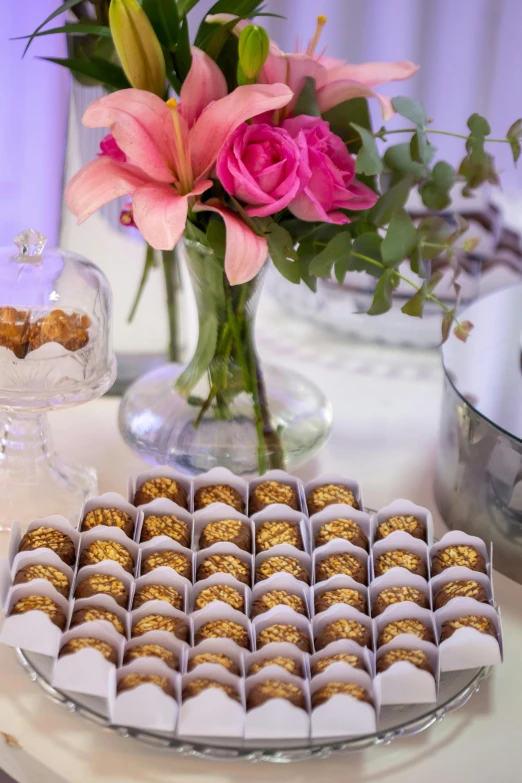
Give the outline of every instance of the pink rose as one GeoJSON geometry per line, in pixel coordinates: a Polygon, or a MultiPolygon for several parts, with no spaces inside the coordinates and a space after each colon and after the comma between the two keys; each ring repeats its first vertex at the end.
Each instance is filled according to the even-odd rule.
{"type": "Polygon", "coordinates": [[[226,191],[245,204],[250,205],[246,210],[249,215],[261,217],[274,214],[287,206],[303,189],[310,179],[311,173],[308,167],[308,155],[302,134],[294,140],[286,130],[265,124],[248,125],[244,123],[231,135],[218,154],[216,167],[218,176],[226,191]]]}
{"type": "Polygon", "coordinates": [[[282,126],[294,139],[304,139],[308,154],[308,163],[312,174],[310,180],[289,204],[289,209],[297,218],[307,221],[319,221],[340,224],[350,222],[348,217],[337,210],[341,208],[351,210],[362,210],[372,207],[378,199],[378,194],[355,178],[355,162],[342,140],[330,131],[329,123],[319,118],[303,115],[283,121],[282,126]]]}

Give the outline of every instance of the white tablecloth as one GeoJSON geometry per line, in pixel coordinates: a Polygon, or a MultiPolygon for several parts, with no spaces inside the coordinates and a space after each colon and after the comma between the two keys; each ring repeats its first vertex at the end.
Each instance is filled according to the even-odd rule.
{"type": "MultiPolygon", "coordinates": [[[[495,590],[503,615],[506,660],[465,707],[417,736],[346,757],[336,757],[288,766],[205,761],[179,757],[174,752],[156,750],[100,729],[48,700],[23,672],[9,649],[0,646],[0,767],[22,783],[163,783],[236,783],[291,780],[302,783],[318,779],[363,783],[431,783],[439,780],[484,783],[513,783],[521,779],[522,746],[520,730],[522,623],[522,587],[496,573],[495,590]]],[[[397,497],[407,497],[434,510],[438,535],[444,530],[433,504],[432,476],[438,424],[442,374],[437,354],[352,344],[339,337],[317,334],[307,323],[286,320],[266,302],[262,315],[263,333],[259,340],[261,353],[314,378],[333,401],[335,422],[332,437],[322,454],[299,473],[307,479],[327,470],[336,470],[362,481],[367,505],[378,508],[397,497]]],[[[137,472],[143,464],[131,454],[118,435],[116,420],[118,400],[107,398],[79,408],[51,415],[57,447],[68,457],[94,464],[98,470],[100,491],[125,491],[127,475],[137,472]]]]}

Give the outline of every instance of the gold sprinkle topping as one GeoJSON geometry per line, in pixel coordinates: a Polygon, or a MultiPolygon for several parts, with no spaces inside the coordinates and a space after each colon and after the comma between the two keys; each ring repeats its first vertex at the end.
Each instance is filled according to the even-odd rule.
{"type": "Polygon", "coordinates": [[[466,545],[452,545],[439,550],[433,558],[433,573],[438,572],[454,566],[463,566],[475,570],[485,572],[485,562],[483,556],[473,547],[466,545]]]}
{"type": "Polygon", "coordinates": [[[219,484],[203,487],[197,490],[195,494],[195,509],[198,510],[214,503],[220,502],[230,506],[240,512],[244,510],[244,505],[243,498],[232,486],[219,484]]]}
{"type": "Polygon", "coordinates": [[[344,574],[353,578],[357,581],[362,582],[366,580],[366,569],[364,563],[356,556],[348,552],[343,552],[330,555],[317,563],[317,577],[318,581],[322,581],[334,575],[340,574],[344,574]]]}
{"type": "Polygon", "coordinates": [[[273,698],[281,698],[297,702],[300,706],[304,706],[304,697],[301,688],[295,684],[277,680],[269,679],[255,685],[250,692],[248,698],[248,708],[251,709],[258,706],[273,698]]]}
{"type": "Polygon", "coordinates": [[[379,539],[384,539],[393,532],[398,531],[404,531],[417,538],[422,539],[425,537],[425,533],[424,524],[416,517],[412,515],[398,515],[388,518],[379,525],[376,538],[379,539]]]}
{"type": "Polygon", "coordinates": [[[127,589],[124,583],[119,579],[111,575],[101,574],[93,574],[81,581],[77,586],[75,594],[77,598],[86,597],[96,594],[110,594],[116,598],[127,597],[127,589]]]}
{"type": "Polygon", "coordinates": [[[88,607],[90,608],[81,609],[75,612],[72,618],[71,627],[88,622],[100,620],[105,620],[111,623],[119,634],[125,635],[125,631],[123,623],[117,615],[103,608],[97,607],[88,607]]]}
{"type": "Polygon", "coordinates": [[[211,555],[202,562],[198,569],[197,576],[198,580],[204,579],[214,573],[228,573],[235,577],[241,581],[247,583],[250,581],[250,565],[234,555],[211,555]]]}
{"type": "Polygon", "coordinates": [[[384,553],[377,557],[375,565],[375,573],[381,575],[395,567],[402,567],[413,573],[426,573],[425,563],[419,555],[401,550],[392,550],[384,553]]]}
{"type": "Polygon", "coordinates": [[[339,539],[347,540],[352,542],[357,546],[362,546],[366,549],[368,545],[367,538],[356,523],[350,519],[340,518],[324,523],[317,533],[315,543],[316,547],[322,546],[332,540],[339,539]]]}
{"type": "Polygon", "coordinates": [[[384,671],[395,663],[402,661],[408,661],[418,668],[431,672],[431,666],[426,653],[420,650],[392,649],[386,652],[377,662],[377,672],[384,671]]]}
{"type": "Polygon", "coordinates": [[[20,543],[19,551],[32,551],[39,548],[48,548],[56,552],[64,562],[70,564],[74,561],[75,547],[70,537],[58,530],[51,528],[41,527],[25,533],[20,543]]]}
{"type": "Polygon", "coordinates": [[[266,559],[257,567],[257,579],[262,580],[267,578],[276,573],[282,572],[291,574],[300,580],[308,583],[309,579],[308,575],[298,559],[290,556],[274,556],[266,559]]]}
{"type": "Polygon", "coordinates": [[[474,580],[461,580],[452,582],[446,584],[440,588],[435,596],[435,609],[440,608],[456,597],[460,596],[473,598],[482,602],[487,602],[485,590],[481,584],[474,580]]]}
{"type": "Polygon", "coordinates": [[[323,672],[330,666],[336,663],[345,663],[354,668],[364,669],[364,666],[360,658],[356,655],[352,653],[339,653],[319,659],[313,664],[312,671],[312,677],[323,672]]]}
{"type": "Polygon", "coordinates": [[[389,643],[392,639],[401,634],[411,634],[419,638],[430,642],[434,641],[432,631],[416,618],[408,618],[392,622],[385,626],[380,633],[378,642],[379,646],[389,643]]]}
{"type": "Polygon", "coordinates": [[[154,657],[164,661],[169,668],[176,669],[178,668],[178,660],[176,654],[161,645],[153,644],[144,644],[142,645],[138,645],[127,650],[124,659],[124,664],[127,664],[134,660],[144,657],[154,657]]]}
{"type": "Polygon", "coordinates": [[[171,683],[168,677],[155,674],[142,674],[133,672],[121,678],[118,684],[117,691],[120,692],[133,689],[142,684],[151,683],[156,685],[162,689],[165,693],[174,697],[174,691],[171,683]]]}
{"type": "Polygon", "coordinates": [[[34,564],[25,567],[17,573],[15,580],[15,584],[26,583],[38,579],[45,579],[53,584],[59,592],[66,596],[69,589],[69,580],[66,574],[62,572],[54,566],[48,566],[40,564],[34,564]]]}
{"type": "Polygon", "coordinates": [[[222,601],[240,611],[244,611],[244,599],[242,594],[235,588],[228,585],[214,585],[203,589],[196,598],[194,607],[196,610],[204,607],[210,603],[218,600],[222,601]]]}
{"type": "Polygon", "coordinates": [[[325,626],[317,639],[321,638],[328,641],[325,643],[338,639],[352,639],[363,646],[368,644],[370,636],[370,631],[362,624],[354,620],[341,618],[325,626]]]}
{"type": "Polygon", "coordinates": [[[116,508],[96,508],[87,513],[82,523],[82,530],[88,530],[100,525],[112,527],[116,527],[123,530],[132,530],[133,525],[133,521],[129,514],[116,508]]]}
{"type": "Polygon", "coordinates": [[[167,616],[156,614],[150,614],[139,619],[133,626],[132,633],[133,637],[139,636],[151,630],[158,631],[166,631],[173,634],[185,642],[188,636],[188,627],[185,621],[177,617],[167,616]]]}
{"type": "Polygon", "coordinates": [[[307,634],[299,630],[296,626],[283,624],[279,623],[265,628],[258,632],[257,637],[257,644],[258,648],[263,646],[272,642],[285,642],[294,644],[303,650],[308,651],[310,646],[307,634]]]}
{"type": "Polygon", "coordinates": [[[316,691],[312,696],[312,709],[324,703],[334,696],[339,694],[351,696],[357,700],[371,703],[368,693],[365,688],[355,683],[335,682],[329,682],[321,688],[316,691]]]}
{"type": "Polygon", "coordinates": [[[275,481],[266,481],[257,485],[253,490],[251,494],[251,501],[257,508],[262,508],[272,504],[281,504],[288,505],[297,510],[297,496],[295,488],[293,486],[275,481]]]}
{"type": "Polygon", "coordinates": [[[187,556],[183,553],[172,550],[162,550],[151,554],[144,558],[141,570],[143,574],[148,573],[159,567],[167,567],[172,569],[181,575],[191,579],[191,564],[187,556]]]}
{"type": "Polygon", "coordinates": [[[235,674],[239,673],[237,665],[231,658],[222,653],[213,653],[209,652],[207,653],[200,653],[193,656],[189,661],[188,667],[189,671],[193,670],[196,666],[209,663],[223,666],[225,668],[235,674]]]}
{"type": "Polygon", "coordinates": [[[302,677],[302,669],[300,661],[284,656],[275,656],[273,657],[265,658],[251,664],[248,671],[249,676],[256,674],[268,666],[275,665],[280,666],[290,673],[296,676],[302,677]]]}
{"type": "Polygon", "coordinates": [[[348,588],[336,588],[338,589],[328,590],[321,593],[316,596],[316,612],[320,605],[322,611],[331,606],[341,603],[352,606],[364,613],[366,612],[366,601],[363,595],[354,589],[348,588]]]}
{"type": "Polygon", "coordinates": [[[145,481],[137,491],[135,497],[135,505],[142,505],[159,498],[167,498],[186,508],[186,493],[183,487],[177,481],[164,477],[158,477],[145,481]]]}
{"type": "Polygon", "coordinates": [[[199,628],[196,634],[195,645],[206,638],[229,638],[236,642],[239,646],[249,648],[249,638],[247,629],[237,623],[230,620],[223,620],[217,619],[206,623],[199,628]]]}
{"type": "Polygon", "coordinates": [[[182,520],[173,515],[165,515],[161,516],[151,515],[146,518],[143,522],[141,533],[141,542],[153,539],[154,537],[163,535],[168,537],[186,547],[190,546],[190,533],[188,524],[182,520]]]}
{"type": "MultiPolygon", "coordinates": [[[[203,531],[206,542],[229,542],[234,540],[240,533],[244,525],[240,520],[230,519],[225,519],[211,522],[205,527],[203,531]]],[[[210,546],[210,543],[205,544],[210,546]]]]}
{"type": "Polygon", "coordinates": [[[333,484],[328,484],[315,488],[309,492],[307,499],[310,514],[314,514],[331,504],[347,504],[358,510],[359,507],[353,491],[346,486],[333,484]]]}
{"type": "Polygon", "coordinates": [[[113,660],[115,663],[115,651],[111,645],[104,641],[93,638],[86,637],[84,638],[73,638],[60,649],[60,657],[68,654],[72,654],[80,650],[91,648],[98,650],[106,660],[113,660]]]}
{"type": "Polygon", "coordinates": [[[13,607],[11,611],[12,614],[16,614],[25,613],[34,610],[38,610],[43,612],[52,618],[59,613],[63,613],[58,605],[49,597],[41,595],[31,595],[20,599],[13,607]]]}
{"type": "Polygon", "coordinates": [[[140,588],[135,594],[133,604],[135,609],[148,601],[157,600],[165,601],[177,609],[183,610],[183,597],[176,589],[170,586],[159,584],[147,584],[140,588]]]}
{"type": "Polygon", "coordinates": [[[131,554],[123,545],[118,542],[109,540],[100,540],[90,543],[83,551],[80,560],[80,567],[88,565],[96,564],[105,560],[111,560],[119,563],[127,571],[132,573],[134,566],[134,562],[131,554]]]}
{"type": "Polygon", "coordinates": [[[288,606],[301,614],[305,614],[305,605],[303,599],[297,595],[291,594],[285,590],[273,590],[267,592],[255,599],[254,604],[263,611],[267,611],[276,606],[283,605],[288,606]]]}
{"type": "Polygon", "coordinates": [[[444,622],[442,628],[442,633],[441,640],[449,637],[458,629],[466,627],[474,628],[481,633],[496,636],[496,632],[492,621],[487,617],[476,615],[469,615],[444,622]]]}
{"type": "Polygon", "coordinates": [[[405,601],[411,601],[425,608],[428,604],[427,596],[422,592],[416,588],[408,586],[400,586],[396,587],[386,588],[378,594],[375,604],[389,605],[405,601]]]}
{"type": "Polygon", "coordinates": [[[215,688],[223,691],[231,698],[239,702],[239,696],[235,688],[231,685],[204,678],[197,678],[186,684],[182,694],[182,700],[184,701],[189,698],[196,696],[203,691],[210,688],[215,688]]]}
{"type": "Polygon", "coordinates": [[[302,550],[303,544],[298,524],[283,520],[275,520],[273,521],[267,521],[262,523],[257,530],[256,537],[257,551],[265,551],[276,545],[283,544],[291,545],[302,550]]]}

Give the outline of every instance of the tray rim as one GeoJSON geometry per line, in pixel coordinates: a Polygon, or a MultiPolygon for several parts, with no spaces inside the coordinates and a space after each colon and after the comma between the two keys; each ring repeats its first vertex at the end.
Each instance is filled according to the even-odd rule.
{"type": "Polygon", "coordinates": [[[183,756],[190,756],[218,761],[243,760],[255,762],[264,761],[285,763],[313,758],[325,759],[334,754],[345,754],[362,750],[381,744],[387,745],[399,738],[414,736],[440,721],[447,715],[465,705],[480,688],[482,683],[489,677],[493,667],[481,667],[464,687],[442,704],[438,704],[426,713],[396,726],[378,731],[374,734],[351,738],[335,738],[316,741],[310,740],[309,747],[271,746],[268,741],[263,741],[264,748],[227,746],[209,741],[187,739],[175,737],[163,737],[147,731],[109,724],[108,719],[89,707],[78,703],[63,692],[53,687],[41,672],[31,663],[22,649],[14,648],[17,660],[31,680],[38,684],[48,698],[67,709],[71,713],[77,713],[87,720],[108,731],[112,731],[126,738],[132,738],[154,747],[169,748],[183,756]]]}

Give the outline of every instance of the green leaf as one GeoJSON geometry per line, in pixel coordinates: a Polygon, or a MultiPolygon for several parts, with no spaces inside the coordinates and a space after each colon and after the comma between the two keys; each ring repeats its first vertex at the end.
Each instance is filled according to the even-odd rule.
{"type": "Polygon", "coordinates": [[[435,147],[429,143],[425,132],[421,129],[416,129],[418,130],[414,133],[410,142],[410,152],[412,160],[416,162],[421,163],[428,167],[436,151],[435,147]]]}
{"type": "Polygon", "coordinates": [[[334,272],[337,282],[341,285],[343,284],[347,273],[349,271],[352,269],[352,260],[349,255],[346,259],[339,259],[335,262],[334,267],[334,272]]]}
{"type": "Polygon", "coordinates": [[[381,250],[382,238],[376,232],[368,232],[357,237],[354,241],[352,247],[352,258],[351,269],[358,272],[366,272],[375,277],[380,277],[385,270],[382,259],[381,250]],[[367,258],[361,258],[358,256],[364,256],[367,258]]]}
{"type": "Polygon", "coordinates": [[[427,286],[428,294],[431,295],[437,286],[444,277],[444,272],[440,271],[437,271],[432,274],[427,282],[427,286]]]}
{"type": "Polygon", "coordinates": [[[178,76],[181,82],[183,83],[190,69],[192,62],[192,56],[190,46],[189,30],[186,16],[183,16],[182,23],[179,32],[176,51],[174,55],[174,59],[178,76]]]}
{"type": "Polygon", "coordinates": [[[310,273],[316,277],[330,278],[332,273],[332,267],[338,261],[348,261],[352,242],[348,232],[341,231],[334,236],[323,250],[315,257],[310,266],[310,273]]]}
{"type": "Polygon", "coordinates": [[[220,26],[219,24],[209,23],[205,21],[207,15],[226,13],[243,18],[252,18],[262,3],[261,0],[218,0],[206,13],[203,20],[200,25],[195,38],[194,45],[200,48],[205,48],[205,44],[213,34],[216,28],[220,26]]]}
{"type": "Polygon", "coordinates": [[[456,309],[453,309],[447,312],[446,312],[442,320],[442,337],[441,344],[443,344],[447,341],[449,337],[452,324],[456,313],[456,309]]]}
{"type": "Polygon", "coordinates": [[[427,278],[429,271],[424,259],[423,251],[423,247],[419,244],[412,252],[410,258],[410,266],[411,270],[421,278],[427,278]]]}
{"type": "Polygon", "coordinates": [[[317,117],[321,117],[321,115],[318,104],[315,80],[311,77],[306,76],[305,79],[305,83],[297,99],[296,104],[292,113],[292,116],[305,115],[317,117]]]}
{"type": "Polygon", "coordinates": [[[412,173],[408,173],[392,187],[380,196],[378,200],[369,212],[368,217],[375,225],[380,226],[387,224],[389,222],[394,211],[398,207],[403,207],[407,200],[415,181],[415,175],[412,173]]]}
{"type": "Polygon", "coordinates": [[[398,278],[394,270],[388,269],[382,275],[379,279],[376,285],[372,302],[370,307],[367,312],[368,315],[374,316],[383,314],[389,311],[392,307],[392,294],[398,283],[398,278]]]}
{"type": "Polygon", "coordinates": [[[418,126],[424,127],[427,123],[427,115],[424,107],[420,102],[405,96],[399,96],[392,99],[392,104],[397,113],[409,120],[418,126]]]}
{"type": "Polygon", "coordinates": [[[217,219],[211,219],[207,227],[206,235],[208,244],[219,258],[224,258],[226,250],[226,231],[224,223],[221,219],[215,218],[217,219]]]}
{"type": "Polygon", "coordinates": [[[28,43],[27,43],[22,56],[24,57],[28,50],[32,42],[41,29],[50,21],[58,16],[62,13],[70,9],[79,4],[83,0],[66,0],[54,11],[40,24],[29,38],[28,43]]]}
{"type": "Polygon", "coordinates": [[[513,155],[514,163],[517,163],[522,151],[522,147],[520,141],[522,137],[522,119],[517,119],[510,127],[507,132],[506,137],[508,139],[513,155]]]}
{"type": "Polygon", "coordinates": [[[490,125],[485,118],[477,113],[472,114],[467,121],[467,125],[472,135],[482,137],[489,135],[491,131],[490,125]]]}
{"type": "Polygon", "coordinates": [[[423,184],[419,190],[424,204],[428,209],[435,210],[443,210],[451,204],[451,199],[447,191],[438,187],[435,183],[430,181],[423,184]]]}
{"type": "Polygon", "coordinates": [[[415,175],[415,180],[419,180],[424,170],[424,165],[412,160],[410,148],[410,143],[406,142],[388,147],[385,152],[383,157],[386,167],[402,174],[411,173],[415,175]]]}
{"type": "Polygon", "coordinates": [[[480,242],[480,237],[470,237],[463,242],[463,249],[468,253],[473,253],[479,244],[480,242]]]}
{"type": "Polygon", "coordinates": [[[180,18],[185,15],[189,13],[189,12],[200,0],[177,0],[177,6],[178,14],[180,18]]]}
{"type": "Polygon", "coordinates": [[[427,285],[425,281],[416,293],[405,303],[401,309],[403,313],[409,316],[422,318],[424,306],[427,295],[427,285]]]}
{"type": "Polygon", "coordinates": [[[352,122],[351,125],[357,132],[361,138],[362,146],[357,155],[356,164],[356,172],[371,175],[379,174],[382,170],[383,166],[375,140],[371,132],[364,128],[352,122]]]}
{"type": "MultiPolygon", "coordinates": [[[[449,245],[457,236],[451,222],[440,216],[431,216],[422,219],[418,225],[417,230],[420,240],[438,245],[449,245]]],[[[429,260],[435,258],[441,254],[442,249],[438,247],[432,247],[428,245],[422,245],[422,252],[423,258],[429,260]]]]}
{"type": "Polygon", "coordinates": [[[219,56],[230,36],[233,30],[239,22],[239,18],[235,18],[222,25],[214,25],[214,31],[210,37],[202,46],[206,52],[212,59],[216,60],[219,56]]]}
{"type": "Polygon", "coordinates": [[[194,388],[206,372],[214,357],[217,343],[218,331],[218,320],[214,314],[208,314],[206,318],[199,319],[199,335],[196,350],[192,359],[186,368],[177,379],[175,386],[182,396],[186,398],[194,388]]]}
{"type": "Polygon", "coordinates": [[[383,261],[386,267],[395,267],[408,257],[417,245],[419,240],[417,232],[412,220],[403,208],[398,208],[394,212],[387,231],[381,245],[381,252],[383,261]]]}
{"type": "Polygon", "coordinates": [[[142,0],[142,6],[146,13],[159,40],[169,51],[173,52],[176,48],[179,31],[179,19],[178,8],[175,0],[142,0]]]}
{"type": "Polygon", "coordinates": [[[97,58],[93,58],[90,60],[83,60],[64,58],[43,57],[38,59],[45,60],[62,66],[67,68],[73,72],[89,77],[103,84],[116,89],[123,89],[131,87],[121,67],[107,61],[97,58]]]}
{"type": "Polygon", "coordinates": [[[331,131],[340,137],[347,145],[348,151],[355,155],[362,146],[360,135],[354,133],[351,124],[352,122],[372,132],[372,124],[367,99],[363,98],[354,98],[337,105],[330,109],[322,115],[324,120],[329,122],[331,131]]]}
{"type": "Polygon", "coordinates": [[[520,157],[522,151],[522,147],[520,143],[517,139],[509,138],[509,142],[513,157],[513,160],[516,165],[520,157]]]}
{"type": "Polygon", "coordinates": [[[35,38],[47,35],[63,33],[70,35],[93,35],[107,37],[111,38],[110,26],[91,23],[70,23],[62,26],[36,32],[31,35],[19,36],[15,37],[9,40],[21,40],[29,38],[35,38]]]}
{"type": "Polygon", "coordinates": [[[301,276],[299,265],[296,261],[297,255],[293,247],[292,237],[286,230],[273,221],[269,226],[266,236],[268,244],[269,254],[276,268],[286,279],[295,284],[300,284],[301,276]]]}
{"type": "Polygon", "coordinates": [[[154,248],[147,244],[146,251],[146,255],[142,273],[137,292],[128,317],[128,323],[132,323],[138,308],[140,301],[151,271],[156,264],[155,261],[154,248]]]}
{"type": "Polygon", "coordinates": [[[431,174],[433,182],[441,189],[448,190],[454,185],[455,179],[455,172],[452,166],[444,161],[439,161],[434,166],[431,174]]]}

